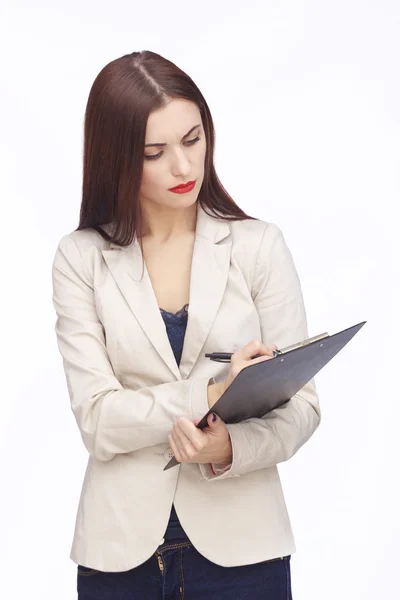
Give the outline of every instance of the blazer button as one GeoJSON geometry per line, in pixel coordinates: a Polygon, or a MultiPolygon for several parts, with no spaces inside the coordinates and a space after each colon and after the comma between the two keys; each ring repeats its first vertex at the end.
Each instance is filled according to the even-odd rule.
{"type": "Polygon", "coordinates": [[[171,448],[168,448],[164,453],[164,457],[167,462],[169,462],[173,457],[174,459],[174,454],[171,448]]]}

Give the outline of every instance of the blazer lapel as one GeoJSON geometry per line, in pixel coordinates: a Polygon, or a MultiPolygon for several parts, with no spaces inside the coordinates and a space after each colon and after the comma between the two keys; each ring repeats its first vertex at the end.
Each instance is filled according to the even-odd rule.
{"type": "Polygon", "coordinates": [[[139,243],[136,237],[131,245],[123,248],[117,245],[111,244],[110,249],[102,251],[103,256],[112,275],[120,291],[124,297],[133,314],[157,351],[177,379],[182,379],[165,329],[165,325],[160,312],[151,282],[142,255],[139,243]]]}
{"type": "Polygon", "coordinates": [[[228,278],[232,243],[231,238],[222,244],[218,243],[230,236],[230,229],[227,223],[209,216],[199,205],[195,240],[193,252],[190,282],[190,293],[188,315],[188,320],[180,366],[180,371],[184,379],[188,377],[198,358],[211,328],[222,299],[228,278]]]}
{"type": "MultiPolygon", "coordinates": [[[[123,248],[115,244],[110,244],[110,250],[103,250],[102,254],[115,281],[135,317],[158,353],[178,380],[188,377],[198,357],[210,330],[223,295],[227,281],[230,261],[231,240],[224,244],[217,244],[231,234],[229,227],[224,221],[209,217],[198,204],[198,212],[191,270],[188,320],[181,361],[178,367],[169,341],[165,326],[136,235],[130,246],[123,248]]],[[[104,229],[110,229],[107,225],[104,229]]]]}

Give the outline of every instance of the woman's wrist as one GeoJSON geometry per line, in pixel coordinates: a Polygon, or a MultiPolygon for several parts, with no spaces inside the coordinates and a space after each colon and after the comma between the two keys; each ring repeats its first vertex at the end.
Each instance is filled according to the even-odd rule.
{"type": "Polygon", "coordinates": [[[233,452],[231,440],[230,435],[228,435],[228,439],[224,443],[222,447],[218,451],[218,453],[212,461],[212,464],[220,469],[224,468],[232,463],[233,457],[233,452]]]}
{"type": "Polygon", "coordinates": [[[211,384],[207,387],[207,396],[208,404],[209,408],[213,408],[212,407],[222,395],[224,391],[224,383],[222,382],[219,382],[211,384]]]}
{"type": "Polygon", "coordinates": [[[214,475],[221,474],[227,470],[231,467],[233,458],[233,454],[232,445],[230,439],[229,439],[228,443],[223,453],[217,461],[213,461],[210,465],[212,471],[214,475]]]}
{"type": "Polygon", "coordinates": [[[218,461],[218,467],[226,467],[226,466],[231,464],[233,459],[233,451],[231,439],[229,434],[229,437],[227,441],[226,448],[223,457],[222,461],[218,461]]]}

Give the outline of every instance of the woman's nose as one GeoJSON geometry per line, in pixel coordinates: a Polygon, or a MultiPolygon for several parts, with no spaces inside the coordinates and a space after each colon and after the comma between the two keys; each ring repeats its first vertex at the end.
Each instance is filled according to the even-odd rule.
{"type": "Polygon", "coordinates": [[[191,167],[190,163],[183,150],[177,150],[174,155],[173,162],[171,170],[173,175],[177,177],[184,177],[191,173],[191,167]]]}

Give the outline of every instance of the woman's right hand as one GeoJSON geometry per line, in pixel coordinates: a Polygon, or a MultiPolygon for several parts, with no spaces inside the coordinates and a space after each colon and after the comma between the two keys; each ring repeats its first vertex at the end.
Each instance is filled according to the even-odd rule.
{"type": "Polygon", "coordinates": [[[273,351],[278,349],[275,344],[266,345],[258,340],[253,340],[232,355],[230,363],[230,369],[228,377],[222,382],[210,385],[208,389],[208,403],[210,408],[226,390],[242,369],[252,364],[256,364],[273,358],[273,351]],[[257,354],[262,355],[257,358],[251,359],[257,354]]]}

